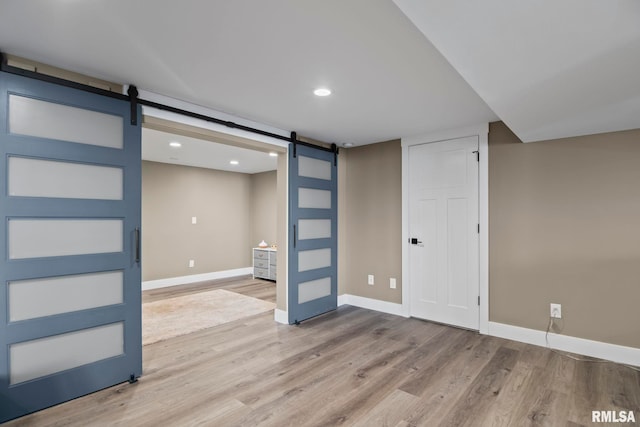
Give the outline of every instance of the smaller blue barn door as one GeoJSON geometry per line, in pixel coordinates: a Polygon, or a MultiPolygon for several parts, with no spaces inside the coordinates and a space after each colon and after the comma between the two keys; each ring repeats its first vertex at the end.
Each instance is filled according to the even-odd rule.
{"type": "Polygon", "coordinates": [[[0,73],[0,262],[0,423],[137,377],[142,369],[140,270],[140,125],[130,125],[130,104],[125,100],[112,98],[11,74],[0,73]]]}
{"type": "Polygon", "coordinates": [[[297,144],[289,146],[289,217],[288,306],[289,323],[294,324],[337,308],[337,155],[331,152],[297,144]]]}

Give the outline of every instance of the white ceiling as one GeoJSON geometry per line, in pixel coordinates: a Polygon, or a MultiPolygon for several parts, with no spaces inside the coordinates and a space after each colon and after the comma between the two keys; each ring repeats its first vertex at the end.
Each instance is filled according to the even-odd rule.
{"type": "Polygon", "coordinates": [[[362,144],[502,119],[525,141],[640,127],[640,3],[636,0],[488,0],[476,3],[463,0],[394,0],[417,26],[390,0],[331,0],[315,1],[283,0],[135,0],[0,0],[0,50],[5,52],[112,81],[134,84],[141,88],[328,142],[362,144]],[[334,94],[325,98],[314,97],[312,90],[318,86],[329,86],[334,94]]]}
{"type": "Polygon", "coordinates": [[[269,156],[270,153],[236,147],[188,137],[176,135],[152,129],[142,128],[142,159],[155,162],[168,163],[251,174],[273,170],[277,170],[277,157],[269,156]],[[169,142],[179,142],[182,146],[178,148],[170,147],[169,142]],[[237,165],[230,164],[231,160],[239,161],[237,165]]]}
{"type": "Polygon", "coordinates": [[[112,81],[135,84],[140,88],[198,104],[327,142],[365,144],[416,134],[497,119],[491,110],[390,0],[326,0],[320,1],[274,0],[265,1],[249,0],[135,0],[0,0],[0,49],[9,53],[112,81]],[[317,98],[311,92],[318,86],[327,86],[333,90],[331,97],[317,98]]]}
{"type": "Polygon", "coordinates": [[[504,122],[525,142],[636,128],[640,128],[640,0],[521,0],[517,1],[497,0],[470,1],[466,0],[393,0],[397,4],[504,122]]]}

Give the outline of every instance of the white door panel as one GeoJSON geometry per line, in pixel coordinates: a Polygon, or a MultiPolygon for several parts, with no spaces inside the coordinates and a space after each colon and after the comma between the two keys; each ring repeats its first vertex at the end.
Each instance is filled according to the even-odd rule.
{"type": "Polygon", "coordinates": [[[409,251],[410,311],[412,316],[472,329],[479,329],[478,297],[479,293],[478,224],[478,166],[476,153],[478,149],[477,136],[414,146],[409,147],[409,233],[411,238],[409,251]]]}

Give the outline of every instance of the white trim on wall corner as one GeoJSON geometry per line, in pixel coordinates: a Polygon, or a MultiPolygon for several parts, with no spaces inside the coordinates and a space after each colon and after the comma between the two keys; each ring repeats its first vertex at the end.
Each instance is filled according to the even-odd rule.
{"type": "Polygon", "coordinates": [[[274,313],[274,320],[278,323],[284,324],[288,324],[288,312],[280,309],[275,308],[274,313]]]}
{"type": "Polygon", "coordinates": [[[243,268],[207,273],[162,279],[147,281],[142,281],[142,291],[147,290],[173,286],[194,283],[204,281],[228,278],[239,276],[251,275],[253,272],[252,266],[243,268]]]}
{"type": "Polygon", "coordinates": [[[338,306],[349,305],[367,309],[399,316],[408,317],[403,309],[402,304],[394,303],[348,294],[338,295],[338,306]]]}
{"type": "Polygon", "coordinates": [[[337,300],[337,306],[339,307],[343,305],[350,305],[347,303],[348,297],[351,295],[345,294],[341,294],[343,295],[338,295],[337,300]]]}
{"type": "MultiPolygon", "coordinates": [[[[584,339],[575,337],[552,333],[549,333],[549,345],[554,349],[598,358],[635,366],[640,366],[640,349],[584,339]]],[[[545,331],[536,330],[494,322],[489,322],[488,334],[492,336],[518,341],[539,346],[546,347],[545,335],[545,331]]]]}

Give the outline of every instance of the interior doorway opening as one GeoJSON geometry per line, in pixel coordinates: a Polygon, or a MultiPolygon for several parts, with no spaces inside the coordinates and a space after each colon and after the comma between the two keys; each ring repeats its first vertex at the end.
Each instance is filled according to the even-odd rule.
{"type": "MultiPolygon", "coordinates": [[[[283,310],[287,307],[280,302],[286,299],[286,234],[287,212],[286,198],[287,174],[286,147],[272,145],[174,121],[143,116],[143,164],[142,277],[143,302],[154,302],[160,299],[180,298],[174,303],[194,306],[189,297],[195,293],[210,294],[215,299],[224,294],[221,304],[228,307],[217,314],[224,320],[227,314],[233,319],[265,308],[256,306],[256,296],[283,310]],[[253,278],[254,250],[263,241],[278,251],[278,262],[270,283],[253,278]],[[240,295],[254,300],[239,300],[235,308],[229,303],[240,295]],[[182,143],[180,147],[169,146],[173,142],[182,143]],[[230,164],[230,160],[237,160],[238,164],[230,164]]],[[[194,297],[200,305],[203,298],[194,297]]]]}

